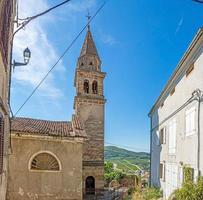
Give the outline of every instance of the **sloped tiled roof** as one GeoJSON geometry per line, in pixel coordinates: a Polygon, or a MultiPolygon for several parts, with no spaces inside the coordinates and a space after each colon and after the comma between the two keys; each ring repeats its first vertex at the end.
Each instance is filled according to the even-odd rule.
{"type": "Polygon", "coordinates": [[[87,54],[94,55],[98,56],[99,59],[99,56],[97,52],[97,51],[92,35],[90,30],[88,29],[83,45],[81,51],[80,56],[83,56],[87,54]]]}
{"type": "Polygon", "coordinates": [[[19,117],[11,119],[11,131],[25,134],[34,135],[52,136],[61,137],[86,137],[86,135],[83,124],[80,122],[77,116],[73,115],[72,120],[72,122],[64,121],[51,121],[38,119],[26,118],[21,118],[19,117]]]}

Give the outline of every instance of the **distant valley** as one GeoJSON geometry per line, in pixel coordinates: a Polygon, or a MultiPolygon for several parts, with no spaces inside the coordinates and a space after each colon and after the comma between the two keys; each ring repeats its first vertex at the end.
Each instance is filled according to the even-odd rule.
{"type": "Polygon", "coordinates": [[[137,170],[141,169],[142,170],[146,170],[148,171],[150,167],[150,154],[145,152],[135,152],[131,151],[121,148],[119,148],[115,146],[105,146],[105,150],[104,153],[105,157],[105,161],[109,161],[113,163],[115,167],[122,170],[122,171],[130,174],[137,170]]]}

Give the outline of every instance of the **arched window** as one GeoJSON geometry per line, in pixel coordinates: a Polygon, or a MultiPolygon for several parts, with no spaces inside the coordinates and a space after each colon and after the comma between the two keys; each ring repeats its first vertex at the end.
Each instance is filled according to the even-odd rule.
{"type": "Polygon", "coordinates": [[[58,171],[60,170],[60,166],[58,160],[52,155],[48,153],[44,152],[40,153],[35,156],[34,157],[31,161],[30,168],[32,170],[36,170],[53,171],[58,171]]]}
{"type": "Polygon", "coordinates": [[[92,66],[94,64],[91,62],[88,64],[92,66]]]}
{"type": "Polygon", "coordinates": [[[90,81],[86,80],[84,82],[84,91],[85,93],[89,93],[89,82],[90,81]]]}
{"type": "Polygon", "coordinates": [[[93,81],[92,86],[93,95],[94,94],[98,94],[98,86],[97,81],[93,81]]]}
{"type": "Polygon", "coordinates": [[[84,63],[81,63],[81,66],[84,66],[84,63]]]}

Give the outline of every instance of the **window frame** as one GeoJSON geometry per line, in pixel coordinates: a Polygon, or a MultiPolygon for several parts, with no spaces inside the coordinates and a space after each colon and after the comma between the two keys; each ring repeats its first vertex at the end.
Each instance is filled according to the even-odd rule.
{"type": "Polygon", "coordinates": [[[171,119],[168,125],[168,150],[169,155],[173,155],[176,154],[177,142],[177,121],[175,117],[172,119],[171,119]],[[172,140],[171,138],[172,135],[172,140]],[[171,144],[172,142],[172,146],[171,144]]]}
{"type": "Polygon", "coordinates": [[[193,106],[189,108],[185,111],[185,136],[188,137],[196,134],[197,129],[196,124],[196,115],[197,115],[196,111],[196,107],[194,106],[193,106]],[[186,119],[191,117],[192,117],[193,117],[192,120],[194,122],[192,122],[190,121],[188,125],[187,120],[191,120],[191,119],[186,119]],[[190,127],[191,125],[192,123],[194,127],[192,128],[190,127]],[[191,116],[193,113],[194,111],[194,115],[192,116],[191,116]],[[189,128],[186,127],[190,126],[189,127],[189,128]]]}
{"type": "Polygon", "coordinates": [[[165,161],[161,162],[160,161],[159,170],[159,177],[164,183],[165,181],[165,161]]]}
{"type": "Polygon", "coordinates": [[[31,172],[47,173],[48,171],[48,173],[52,172],[53,173],[57,173],[62,171],[62,167],[61,163],[59,159],[55,154],[50,151],[40,151],[38,152],[34,154],[33,154],[29,160],[28,166],[28,170],[31,172]],[[32,167],[32,162],[35,157],[40,154],[43,154],[41,153],[45,153],[50,155],[54,157],[57,161],[59,166],[59,170],[38,170],[30,168],[32,167]]]}

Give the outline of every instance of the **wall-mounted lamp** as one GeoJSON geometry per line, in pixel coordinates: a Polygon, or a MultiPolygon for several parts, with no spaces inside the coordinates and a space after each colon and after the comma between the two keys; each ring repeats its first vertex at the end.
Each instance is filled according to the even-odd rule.
{"type": "Polygon", "coordinates": [[[24,50],[23,55],[24,59],[24,63],[18,62],[17,63],[14,59],[13,65],[13,69],[15,69],[16,66],[24,66],[28,64],[31,57],[31,52],[28,47],[24,50]]]}

